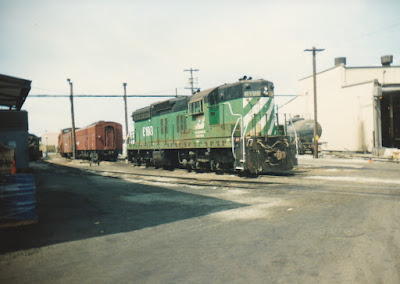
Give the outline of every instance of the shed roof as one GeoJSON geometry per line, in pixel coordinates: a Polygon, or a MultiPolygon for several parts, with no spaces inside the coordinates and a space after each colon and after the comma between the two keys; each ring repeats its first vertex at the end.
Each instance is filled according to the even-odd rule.
{"type": "Polygon", "coordinates": [[[12,109],[20,110],[25,100],[28,95],[31,88],[31,81],[15,77],[0,74],[0,106],[4,106],[8,107],[12,109]]]}

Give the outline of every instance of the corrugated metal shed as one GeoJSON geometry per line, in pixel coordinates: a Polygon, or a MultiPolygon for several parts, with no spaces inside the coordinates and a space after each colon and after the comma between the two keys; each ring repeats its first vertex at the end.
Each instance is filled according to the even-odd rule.
{"type": "Polygon", "coordinates": [[[8,76],[0,74],[0,106],[4,106],[9,107],[10,110],[20,110],[25,100],[28,95],[31,88],[31,81],[15,77],[8,76]]]}

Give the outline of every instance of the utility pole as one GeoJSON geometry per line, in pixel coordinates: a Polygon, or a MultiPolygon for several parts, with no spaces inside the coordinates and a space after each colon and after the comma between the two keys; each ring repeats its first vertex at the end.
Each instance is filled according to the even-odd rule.
{"type": "Polygon", "coordinates": [[[73,95],[73,84],[72,82],[68,77],[67,82],[69,83],[70,87],[70,99],[71,109],[72,127],[72,134],[71,132],[72,140],[72,158],[75,159],[76,157],[76,144],[75,127],[74,114],[73,95]]]}
{"type": "Polygon", "coordinates": [[[125,134],[126,140],[125,142],[128,146],[128,123],[127,106],[127,98],[126,89],[127,83],[123,83],[124,91],[124,99],[125,115],[125,128],[126,136],[125,134]]]}
{"type": "Polygon", "coordinates": [[[194,94],[194,85],[193,72],[198,72],[199,70],[200,69],[195,69],[189,68],[191,69],[185,69],[184,72],[190,72],[190,76],[189,80],[190,88],[184,88],[187,89],[191,89],[191,94],[194,94]]]}
{"type": "Polygon", "coordinates": [[[317,99],[316,80],[316,53],[324,51],[326,49],[318,49],[314,47],[311,49],[307,49],[303,51],[312,52],[313,58],[313,78],[314,98],[314,158],[318,158],[318,142],[319,136],[318,138],[317,119],[317,99]]]}

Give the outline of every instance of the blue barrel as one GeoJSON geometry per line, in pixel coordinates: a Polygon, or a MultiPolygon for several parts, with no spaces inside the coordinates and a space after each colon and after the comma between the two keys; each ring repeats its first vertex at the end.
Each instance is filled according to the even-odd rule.
{"type": "Polygon", "coordinates": [[[35,219],[37,218],[36,211],[35,186],[34,174],[16,174],[14,175],[6,175],[0,178],[0,221],[17,221],[35,219]]]}

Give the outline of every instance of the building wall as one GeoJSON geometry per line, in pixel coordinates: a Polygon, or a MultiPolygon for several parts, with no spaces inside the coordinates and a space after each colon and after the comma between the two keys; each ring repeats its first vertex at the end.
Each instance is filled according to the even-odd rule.
{"type": "Polygon", "coordinates": [[[25,111],[0,111],[0,144],[1,144],[15,148],[16,169],[25,169],[29,167],[29,157],[28,134],[28,113],[25,111]]]}
{"type": "Polygon", "coordinates": [[[327,135],[326,139],[328,143],[327,149],[334,150],[371,152],[373,148],[374,129],[373,102],[373,95],[374,82],[370,81],[369,83],[354,85],[350,87],[343,88],[339,96],[340,96],[343,105],[340,111],[340,115],[344,118],[340,120],[340,127],[331,122],[326,124],[327,131],[327,135]],[[336,135],[342,131],[343,135],[336,135]]]}
{"type": "Polygon", "coordinates": [[[400,81],[400,67],[364,67],[359,68],[346,68],[344,85],[350,85],[373,80],[377,80],[381,84],[394,84],[394,83],[398,84],[400,81]]]}
{"type": "Polygon", "coordinates": [[[46,151],[51,152],[57,152],[58,146],[58,137],[59,133],[54,133],[48,132],[50,133],[45,133],[41,135],[40,150],[44,152],[46,151]]]}
{"type": "MultiPolygon", "coordinates": [[[[319,142],[323,142],[322,149],[328,150],[349,151],[365,151],[372,152],[374,145],[374,112],[373,95],[376,78],[381,85],[385,79],[385,84],[400,83],[400,67],[351,68],[346,68],[343,64],[317,74],[317,118],[322,128],[322,134],[319,142]]],[[[299,95],[295,100],[279,109],[280,113],[285,113],[290,116],[299,115],[305,118],[314,118],[314,108],[313,77],[310,76],[299,81],[299,95]]]]}

